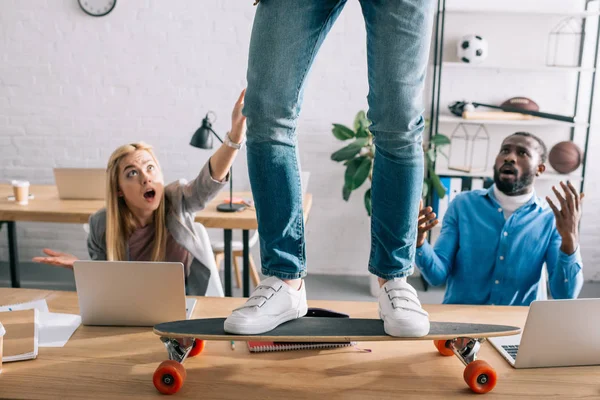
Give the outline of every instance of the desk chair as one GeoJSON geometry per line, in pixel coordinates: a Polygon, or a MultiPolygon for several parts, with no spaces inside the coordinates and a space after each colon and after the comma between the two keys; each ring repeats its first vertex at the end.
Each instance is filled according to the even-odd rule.
{"type": "MultiPolygon", "coordinates": [[[[234,269],[237,288],[241,288],[241,269],[237,259],[243,257],[243,245],[242,241],[232,241],[232,260],[234,269]]],[[[221,268],[221,264],[224,260],[224,241],[216,241],[211,243],[212,249],[215,256],[215,262],[217,266],[217,270],[221,268]]],[[[260,280],[252,255],[250,253],[249,257],[250,275],[254,285],[256,286],[259,284],[260,280]]],[[[258,231],[254,231],[249,240],[249,249],[252,249],[257,243],[259,238],[258,231]]]]}

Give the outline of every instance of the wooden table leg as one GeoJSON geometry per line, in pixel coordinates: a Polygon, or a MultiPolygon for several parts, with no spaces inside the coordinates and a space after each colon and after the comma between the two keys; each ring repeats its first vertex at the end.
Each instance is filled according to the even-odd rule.
{"type": "Polygon", "coordinates": [[[249,252],[249,230],[243,230],[243,297],[249,297],[250,293],[250,283],[249,285],[250,277],[249,252]]]}
{"type": "Polygon", "coordinates": [[[11,283],[12,288],[20,288],[20,276],[19,267],[18,250],[16,230],[16,221],[2,221],[2,223],[6,223],[7,227],[8,235],[9,260],[11,283]]]}
{"type": "Polygon", "coordinates": [[[232,282],[231,278],[232,266],[232,229],[224,229],[224,264],[225,294],[226,297],[232,297],[232,282]]]}

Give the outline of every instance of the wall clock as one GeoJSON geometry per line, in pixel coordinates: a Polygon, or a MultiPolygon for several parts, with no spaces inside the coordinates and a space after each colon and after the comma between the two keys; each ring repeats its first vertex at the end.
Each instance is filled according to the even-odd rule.
{"type": "Polygon", "coordinates": [[[82,10],[87,14],[91,16],[98,17],[104,16],[111,12],[114,8],[116,4],[116,0],[77,0],[82,10]]]}

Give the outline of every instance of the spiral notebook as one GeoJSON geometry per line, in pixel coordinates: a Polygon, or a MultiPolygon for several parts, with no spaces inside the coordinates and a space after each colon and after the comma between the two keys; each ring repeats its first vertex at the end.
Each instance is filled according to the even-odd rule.
{"type": "Polygon", "coordinates": [[[273,342],[249,341],[247,343],[249,351],[255,353],[261,352],[284,351],[308,349],[327,349],[354,346],[356,342],[342,342],[338,343],[332,342],[327,343],[323,342],[273,342]]]}
{"type": "MultiPolygon", "coordinates": [[[[290,342],[256,341],[248,341],[247,344],[250,352],[256,353],[259,352],[283,351],[309,349],[328,349],[344,347],[355,346],[357,342],[290,342]]],[[[306,316],[311,317],[347,318],[349,318],[348,314],[320,308],[308,308],[306,316]]]]}

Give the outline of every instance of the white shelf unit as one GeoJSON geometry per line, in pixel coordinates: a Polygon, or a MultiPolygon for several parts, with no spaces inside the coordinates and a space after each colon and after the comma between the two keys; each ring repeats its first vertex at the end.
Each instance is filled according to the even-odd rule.
{"type": "MultiPolygon", "coordinates": [[[[567,11],[563,12],[546,12],[534,10],[512,10],[490,9],[459,9],[445,8],[445,14],[463,14],[486,15],[522,16],[543,17],[562,17],[585,18],[596,17],[600,15],[600,12],[594,11],[571,12],[567,11]]],[[[444,13],[444,9],[438,11],[438,13],[444,13]]]]}
{"type": "Polygon", "coordinates": [[[584,72],[588,73],[596,71],[594,68],[578,67],[563,67],[559,66],[555,67],[545,66],[531,66],[523,65],[525,66],[511,65],[488,65],[484,63],[482,64],[471,64],[459,62],[443,62],[442,65],[444,68],[463,69],[489,69],[501,71],[516,71],[539,72],[557,72],[561,73],[570,72],[584,72]]]}
{"type": "MultiPolygon", "coordinates": [[[[478,120],[466,119],[452,115],[441,115],[440,113],[438,121],[441,123],[463,124],[480,125],[496,125],[519,126],[553,126],[572,127],[576,126],[581,127],[586,127],[589,125],[585,122],[581,122],[571,123],[541,118],[537,118],[525,120],[483,120],[485,119],[478,120]]],[[[482,110],[486,109],[485,107],[481,107],[482,110]]]]}
{"type": "MultiPolygon", "coordinates": [[[[493,178],[493,170],[489,170],[477,172],[464,172],[456,170],[445,169],[441,169],[436,171],[439,176],[465,177],[478,178],[493,178]]],[[[552,171],[546,171],[537,178],[541,180],[566,181],[580,182],[583,178],[579,175],[573,174],[560,174],[556,172],[552,171]]]]}
{"type": "MultiPolygon", "coordinates": [[[[434,27],[434,41],[433,76],[430,125],[428,133],[430,137],[435,132],[451,132],[457,124],[493,126],[496,132],[500,132],[505,126],[507,133],[513,126],[517,130],[538,127],[569,130],[572,141],[575,133],[585,131],[585,146],[583,150],[587,152],[591,126],[590,122],[591,114],[582,108],[577,108],[578,99],[585,95],[580,93],[582,86],[580,82],[582,76],[588,77],[592,82],[592,88],[595,81],[598,62],[598,43],[600,39],[600,11],[595,0],[582,0],[582,11],[559,11],[499,9],[478,9],[474,0],[474,9],[454,8],[446,6],[447,0],[440,0],[434,27]],[[581,18],[585,27],[589,25],[594,27],[585,29],[584,41],[593,47],[591,63],[570,67],[560,67],[526,64],[520,65],[514,60],[507,61],[508,65],[481,64],[474,64],[446,61],[444,56],[445,46],[444,40],[447,21],[449,14],[458,15],[479,15],[478,22],[485,18],[495,19],[500,18],[509,25],[512,18],[521,21],[525,18],[581,18]],[[565,79],[577,78],[574,114],[577,122],[571,123],[540,118],[521,120],[467,120],[449,113],[447,104],[440,104],[443,81],[453,78],[448,74],[443,74],[444,71],[470,72],[479,70],[488,70],[511,73],[506,79],[514,79],[515,74],[525,72],[565,74],[565,79]],[[588,25],[589,18],[594,18],[594,23],[588,25]]],[[[556,180],[565,179],[581,182],[581,191],[585,177],[585,154],[584,163],[576,172],[565,176],[549,170],[540,177],[545,180],[556,180]]],[[[451,177],[493,177],[493,171],[474,173],[466,173],[447,169],[440,164],[436,169],[436,174],[451,177]]],[[[590,104],[593,103],[594,91],[590,90],[590,104]]],[[[498,74],[493,79],[502,80],[502,75],[498,74]]],[[[580,61],[583,50],[584,45],[580,45],[580,61]]],[[[492,111],[484,106],[477,110],[492,111]]],[[[476,98],[482,98],[480,92],[476,98]]],[[[562,78],[561,74],[556,78],[562,78]]]]}

